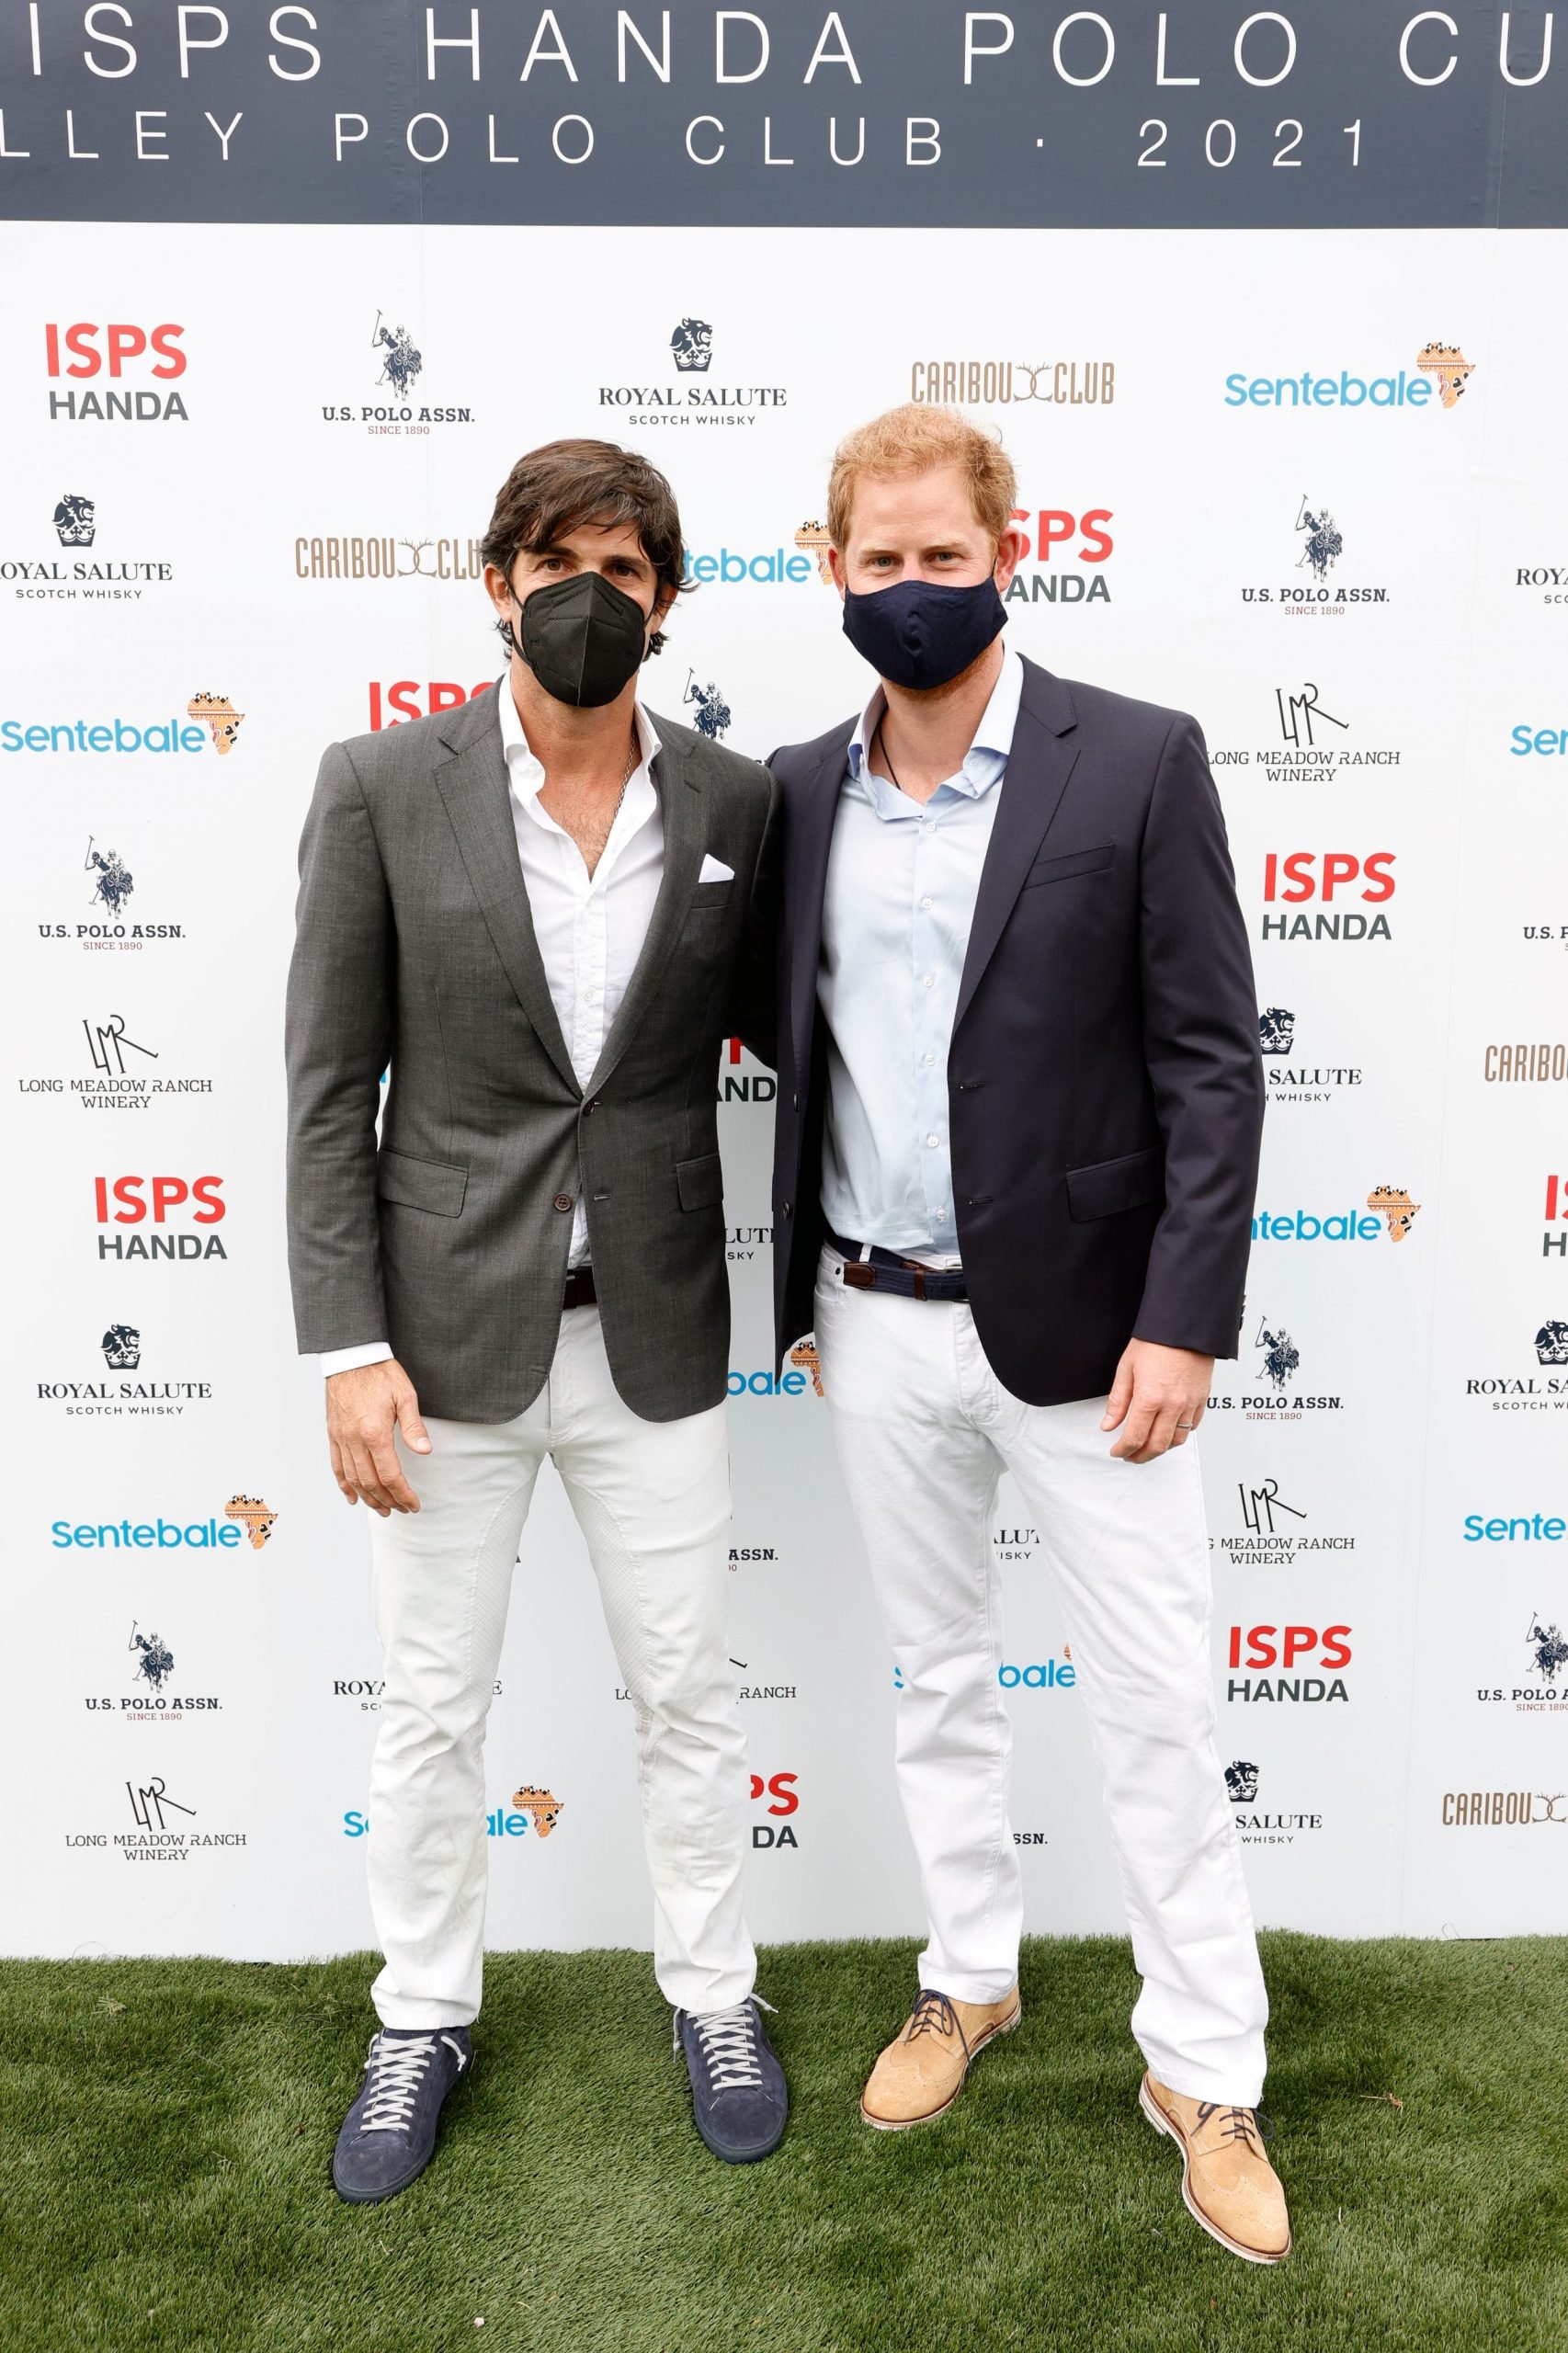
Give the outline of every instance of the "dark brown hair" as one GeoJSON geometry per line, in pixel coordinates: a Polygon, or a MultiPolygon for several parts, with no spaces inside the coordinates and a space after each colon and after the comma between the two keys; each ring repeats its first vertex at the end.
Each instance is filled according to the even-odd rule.
{"type": "MultiPolygon", "coordinates": [[[[560,439],[526,454],[517,461],[497,494],[489,528],[482,544],[483,560],[509,576],[518,552],[540,552],[585,525],[636,527],[643,551],[654,566],[660,593],[677,593],[694,585],[685,580],[683,535],[674,493],[665,476],[644,458],[608,442],[584,438],[560,439]]],[[[650,654],[663,650],[663,631],[655,631],[649,643],[650,654]]],[[[503,620],[499,628],[509,643],[509,625],[503,620]]]]}

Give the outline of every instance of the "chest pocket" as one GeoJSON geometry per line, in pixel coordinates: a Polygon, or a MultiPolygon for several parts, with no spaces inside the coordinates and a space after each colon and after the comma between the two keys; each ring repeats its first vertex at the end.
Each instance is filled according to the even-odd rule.
{"type": "Polygon", "coordinates": [[[1022,887],[1027,889],[1070,877],[1103,870],[1112,865],[1115,854],[1114,844],[1038,858],[1028,871],[1022,887]]]}

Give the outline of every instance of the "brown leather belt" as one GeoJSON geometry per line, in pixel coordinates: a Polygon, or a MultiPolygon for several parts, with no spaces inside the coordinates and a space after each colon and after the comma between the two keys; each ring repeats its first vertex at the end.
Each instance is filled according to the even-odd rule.
{"type": "Polygon", "coordinates": [[[585,1266],[568,1272],[564,1285],[563,1310],[570,1310],[586,1304],[597,1304],[597,1292],[591,1266],[585,1266]]]}

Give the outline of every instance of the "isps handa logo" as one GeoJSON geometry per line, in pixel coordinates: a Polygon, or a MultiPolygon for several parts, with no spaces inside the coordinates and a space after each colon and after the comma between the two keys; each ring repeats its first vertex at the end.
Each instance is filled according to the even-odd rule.
{"type": "Polygon", "coordinates": [[[667,341],[672,381],[634,384],[598,384],[598,406],[619,412],[617,422],[621,426],[658,426],[753,427],[764,416],[782,411],[788,404],[788,389],[782,385],[722,381],[712,374],[716,334],[711,323],[693,313],[677,319],[667,341]]]}
{"type": "Polygon", "coordinates": [[[99,1176],[93,1179],[97,1224],[136,1228],[147,1225],[152,1231],[97,1234],[97,1256],[102,1259],[187,1262],[228,1256],[222,1239],[212,1229],[225,1219],[228,1206],[222,1197],[224,1179],[216,1174],[195,1176],[132,1173],[116,1176],[99,1176]],[[204,1231],[169,1230],[172,1218],[187,1205],[189,1223],[204,1231]]]}
{"type": "Polygon", "coordinates": [[[1350,1626],[1339,1623],[1319,1631],[1309,1625],[1268,1625],[1230,1628],[1227,1658],[1231,1669],[1283,1669],[1278,1675],[1247,1673],[1229,1677],[1226,1697],[1233,1702],[1274,1704],[1347,1701],[1349,1694],[1340,1670],[1351,1662],[1350,1626]],[[1316,1666],[1321,1672],[1290,1672],[1304,1665],[1305,1670],[1316,1666]]]}
{"type": "Polygon", "coordinates": [[[1289,853],[1268,852],[1265,856],[1262,896],[1265,907],[1288,906],[1299,910],[1293,914],[1263,914],[1259,936],[1264,941],[1344,942],[1387,940],[1392,936],[1385,908],[1398,888],[1392,870],[1397,853],[1386,849],[1361,853],[1300,850],[1289,853]]]}
{"type": "MultiPolygon", "coordinates": [[[[1071,509],[1026,506],[1011,509],[1010,519],[1018,531],[1021,546],[1018,564],[1003,600],[1008,604],[1098,604],[1111,601],[1110,579],[1105,568],[1113,553],[1116,543],[1110,530],[1113,510],[1101,506],[1071,509]]],[[[822,582],[833,585],[828,557],[831,537],[824,524],[808,520],[794,533],[794,545],[803,557],[814,558],[822,582]]]]}
{"type": "Polygon", "coordinates": [[[185,327],[168,323],[154,324],[76,323],[49,323],[44,327],[47,374],[52,384],[76,379],[63,390],[49,390],[49,420],[109,422],[189,421],[181,393],[167,388],[185,376],[188,360],[181,346],[185,327]]]}
{"type": "Polygon", "coordinates": [[[752,1772],[750,1779],[750,1795],[753,1804],[763,1803],[768,1820],[753,1821],[751,1836],[754,1849],[799,1849],[798,1829],[791,1818],[799,1812],[798,1772],[783,1771],[766,1776],[752,1772]]]}
{"type": "Polygon", "coordinates": [[[362,386],[357,396],[320,406],[323,422],[358,426],[370,438],[426,438],[434,427],[472,424],[472,408],[446,402],[436,405],[415,396],[415,390],[426,369],[426,358],[409,327],[378,309],[369,336],[369,360],[363,369],[362,386]]]}

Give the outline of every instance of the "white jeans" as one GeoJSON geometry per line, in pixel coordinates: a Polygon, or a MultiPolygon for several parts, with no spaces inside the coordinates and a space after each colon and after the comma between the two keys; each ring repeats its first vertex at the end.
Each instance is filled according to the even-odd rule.
{"type": "Polygon", "coordinates": [[[398,1452],[423,1508],[372,1522],[373,1595],[386,1677],[369,1790],[369,1882],[372,1912],[386,1961],[372,1991],[382,2023],[405,2028],[467,2024],[480,2007],[487,1870],[482,1751],[517,1550],[541,1461],[553,1457],[588,1548],[621,1676],[633,1705],[646,1847],[654,1895],[654,1973],[671,2004],[700,2013],[742,2001],[753,1989],[756,1959],[741,1908],[748,1785],[725,1628],[730,1507],[725,1405],[665,1424],[639,1419],[614,1390],[596,1306],[564,1311],[547,1388],[519,1416],[497,1425],[428,1419],[431,1453],[398,1452]]]}
{"type": "Polygon", "coordinates": [[[991,1534],[1000,1471],[1015,1479],[1051,1566],[1096,1756],[1142,1984],[1131,2029],[1158,2080],[1191,2097],[1255,2106],[1263,2086],[1267,2006],[1236,1834],[1215,1744],[1207,1539],[1195,1440],[1146,1465],[1112,1459],[1102,1399],[1033,1408],[1006,1392],[987,1363],[968,1303],[924,1302],[843,1288],[839,1254],[824,1250],[815,1294],[816,1340],[837,1451],[902,1680],[895,1752],[901,1796],[920,1867],[930,1927],[919,1981],[963,2001],[994,2002],[1016,1983],[1022,1917],[1020,1877],[1007,1814],[1012,1738],[1001,1688],[1001,1586],[991,1534]]]}

